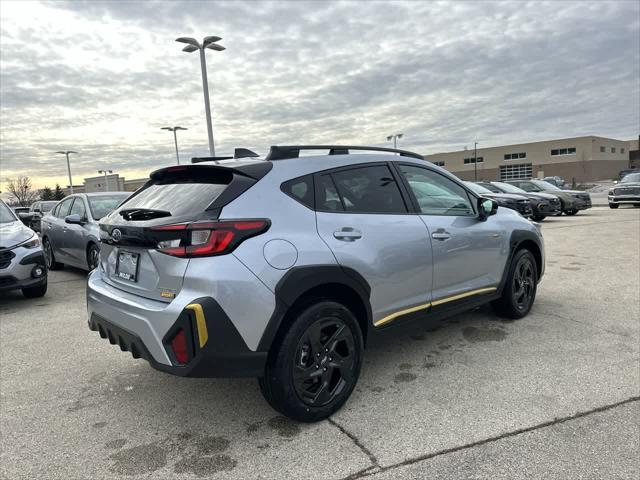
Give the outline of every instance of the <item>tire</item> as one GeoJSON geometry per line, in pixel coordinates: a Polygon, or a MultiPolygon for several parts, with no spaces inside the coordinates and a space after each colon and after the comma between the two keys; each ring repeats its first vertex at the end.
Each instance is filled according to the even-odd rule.
{"type": "Polygon", "coordinates": [[[32,287],[24,288],[22,290],[23,295],[28,298],[37,298],[41,297],[45,295],[47,291],[47,280],[43,284],[36,286],[32,287]]]}
{"type": "Polygon", "coordinates": [[[500,316],[512,319],[518,319],[522,318],[528,314],[534,302],[537,289],[537,285],[538,273],[535,259],[532,253],[526,249],[522,249],[517,251],[512,260],[509,270],[508,276],[504,285],[501,298],[494,301],[491,304],[495,312],[500,316]]]}
{"type": "Polygon", "coordinates": [[[609,203],[609,207],[612,209],[616,209],[620,206],[617,204],[616,204],[609,203]]]}
{"type": "Polygon", "coordinates": [[[543,221],[546,217],[546,215],[535,215],[531,217],[533,221],[539,222],[543,221]]]}
{"type": "Polygon", "coordinates": [[[63,268],[64,264],[60,263],[55,260],[55,256],[53,252],[53,249],[48,238],[45,237],[43,240],[43,248],[45,256],[45,261],[47,265],[48,270],[58,270],[63,268]]]}
{"type": "Polygon", "coordinates": [[[100,250],[96,244],[92,243],[88,246],[86,258],[88,268],[90,272],[98,267],[100,250]]]}
{"type": "Polygon", "coordinates": [[[576,209],[572,210],[568,210],[564,212],[567,216],[573,216],[577,214],[578,212],[578,210],[576,209]]]}
{"type": "Polygon", "coordinates": [[[357,382],[361,368],[363,352],[363,341],[361,329],[356,318],[345,306],[333,301],[317,300],[296,314],[286,331],[276,337],[268,358],[264,377],[258,380],[263,396],[274,409],[291,419],[302,422],[315,422],[325,419],[340,409],[350,396],[357,382]]]}
{"type": "Polygon", "coordinates": [[[636,208],[640,208],[640,203],[637,203],[632,205],[636,208]]]}

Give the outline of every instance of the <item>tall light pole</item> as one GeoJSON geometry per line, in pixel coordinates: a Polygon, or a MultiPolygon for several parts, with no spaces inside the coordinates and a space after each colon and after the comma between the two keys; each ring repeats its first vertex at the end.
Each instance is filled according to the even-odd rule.
{"type": "Polygon", "coordinates": [[[72,194],[74,193],[71,172],[70,167],[69,154],[76,154],[79,152],[73,151],[58,151],[54,153],[61,154],[65,154],[66,158],[68,173],[70,188],[70,193],[72,194]]]}
{"type": "Polygon", "coordinates": [[[181,130],[187,130],[187,128],[184,128],[179,126],[176,126],[172,127],[163,127],[160,129],[167,130],[173,132],[176,155],[177,162],[178,166],[180,163],[178,150],[177,137],[176,131],[181,130]]]}
{"type": "Polygon", "coordinates": [[[105,182],[105,192],[108,192],[108,183],[107,174],[110,174],[114,172],[111,170],[99,170],[98,173],[103,174],[104,174],[105,182]]]}
{"type": "Polygon", "coordinates": [[[397,140],[402,138],[404,134],[402,133],[397,133],[399,134],[395,134],[387,136],[387,141],[391,141],[393,138],[394,149],[398,148],[397,147],[397,140]]]}
{"type": "Polygon", "coordinates": [[[477,181],[477,147],[478,141],[474,142],[474,180],[477,181]]]}
{"type": "Polygon", "coordinates": [[[217,51],[222,51],[226,48],[216,43],[222,38],[215,36],[206,36],[201,44],[193,38],[187,37],[180,37],[175,41],[188,44],[182,50],[189,53],[199,50],[200,56],[203,88],[208,135],[210,155],[215,157],[215,151],[209,97],[208,84],[205,54],[205,49],[211,49],[217,51]]]}

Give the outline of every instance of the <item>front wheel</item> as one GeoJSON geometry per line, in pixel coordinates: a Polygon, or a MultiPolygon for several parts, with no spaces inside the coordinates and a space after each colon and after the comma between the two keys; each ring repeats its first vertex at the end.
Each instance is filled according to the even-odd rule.
{"type": "Polygon", "coordinates": [[[94,270],[94,269],[98,267],[100,250],[98,246],[92,243],[87,250],[87,265],[90,272],[94,270]]]}
{"type": "Polygon", "coordinates": [[[564,212],[565,214],[569,216],[573,216],[577,214],[578,212],[577,208],[572,210],[568,210],[564,212]]]}
{"type": "Polygon", "coordinates": [[[47,284],[46,279],[43,284],[36,286],[32,287],[24,288],[22,290],[23,295],[28,298],[37,298],[41,297],[45,295],[47,291],[47,284]]]}
{"type": "Polygon", "coordinates": [[[52,246],[48,238],[45,237],[43,240],[43,248],[45,256],[45,260],[47,265],[48,270],[58,270],[63,268],[64,266],[63,264],[56,261],[52,246]]]}
{"type": "Polygon", "coordinates": [[[609,207],[612,209],[616,209],[620,206],[617,204],[609,203],[609,207]]]}
{"type": "Polygon", "coordinates": [[[516,252],[512,260],[508,275],[500,298],[492,302],[492,306],[495,312],[501,316],[513,319],[518,319],[526,316],[529,312],[534,302],[537,289],[537,268],[535,258],[529,250],[523,249],[516,252]]]}
{"type": "Polygon", "coordinates": [[[313,422],[325,419],[342,407],[352,393],[358,379],[361,367],[363,351],[363,338],[358,322],[352,313],[344,306],[333,301],[319,300],[309,306],[296,316],[287,330],[275,340],[268,359],[264,377],[259,379],[260,388],[265,398],[274,409],[292,419],[303,422],[313,422]]]}
{"type": "Polygon", "coordinates": [[[533,217],[532,215],[532,220],[539,222],[543,221],[546,217],[545,215],[534,215],[533,217]]]}

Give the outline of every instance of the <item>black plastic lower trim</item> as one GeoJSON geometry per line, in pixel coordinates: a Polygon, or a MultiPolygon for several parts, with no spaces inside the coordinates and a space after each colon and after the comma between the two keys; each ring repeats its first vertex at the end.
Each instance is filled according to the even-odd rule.
{"type": "Polygon", "coordinates": [[[28,255],[24,257],[20,260],[19,264],[24,265],[33,264],[37,264],[46,265],[44,254],[41,250],[40,252],[36,252],[28,255]]]}
{"type": "Polygon", "coordinates": [[[250,350],[229,318],[217,302],[211,298],[200,298],[191,302],[200,304],[203,309],[208,332],[208,341],[201,349],[198,344],[194,321],[189,311],[185,310],[178,318],[175,325],[165,335],[163,343],[170,357],[175,361],[168,344],[177,330],[181,325],[193,340],[193,354],[187,365],[167,365],[156,361],[142,341],[136,334],[94,313],[89,320],[89,328],[100,333],[103,338],[108,338],[112,344],[118,344],[122,350],[131,352],[134,358],[144,358],[155,369],[178,376],[207,378],[214,377],[259,377],[263,375],[267,356],[266,352],[254,351],[250,350]]]}

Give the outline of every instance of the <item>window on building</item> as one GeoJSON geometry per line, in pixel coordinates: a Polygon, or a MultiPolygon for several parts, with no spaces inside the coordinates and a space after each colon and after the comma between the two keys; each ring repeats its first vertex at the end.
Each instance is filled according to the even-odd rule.
{"type": "Polygon", "coordinates": [[[475,160],[476,160],[474,157],[466,158],[464,160],[464,164],[483,163],[483,157],[481,156],[477,157],[477,163],[475,160]]]}
{"type": "Polygon", "coordinates": [[[437,166],[444,167],[445,165],[445,161],[436,161],[432,162],[432,163],[437,166]]]}
{"type": "Polygon", "coordinates": [[[616,147],[611,147],[611,153],[616,153],[616,147]]]}
{"type": "Polygon", "coordinates": [[[532,166],[531,162],[526,164],[518,164],[500,165],[500,180],[502,181],[515,179],[532,178],[532,166]]]}
{"type": "Polygon", "coordinates": [[[603,146],[600,147],[600,152],[605,152],[605,147],[603,146]]]}
{"type": "Polygon", "coordinates": [[[505,154],[504,156],[504,160],[509,160],[522,159],[526,158],[526,154],[525,152],[521,152],[519,153],[515,153],[505,154]]]}
{"type": "Polygon", "coordinates": [[[576,148],[574,147],[569,147],[571,148],[567,148],[553,149],[551,151],[551,155],[553,156],[566,155],[575,155],[576,153],[576,148]]]}
{"type": "Polygon", "coordinates": [[[625,149],[623,148],[621,148],[620,153],[623,154],[625,153],[625,149]]]}

